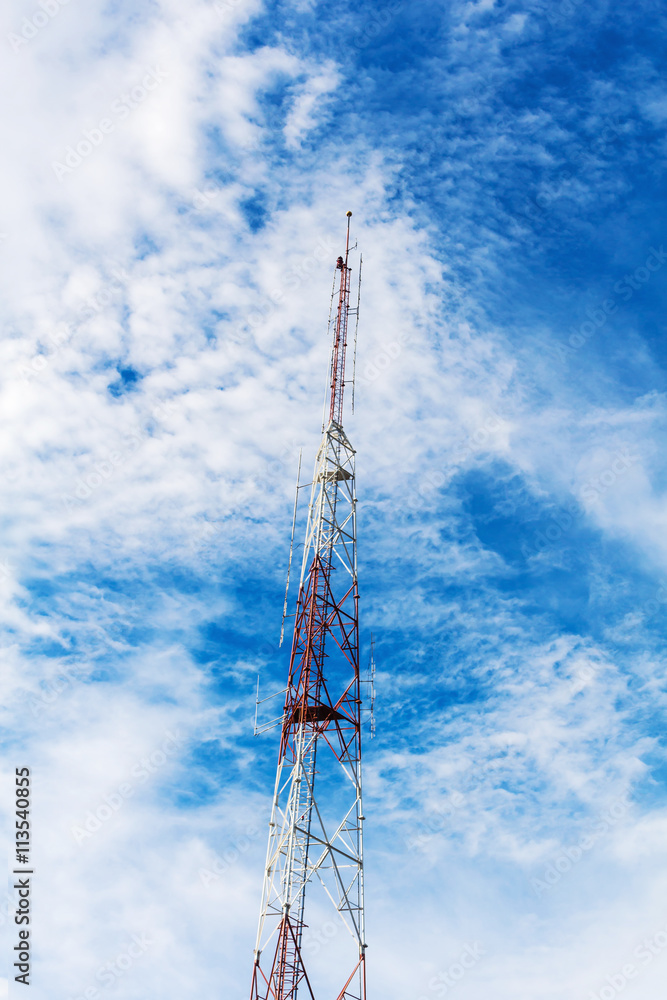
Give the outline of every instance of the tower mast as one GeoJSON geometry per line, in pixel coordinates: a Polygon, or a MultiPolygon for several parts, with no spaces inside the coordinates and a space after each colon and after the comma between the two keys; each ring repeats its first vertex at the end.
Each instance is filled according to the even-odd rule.
{"type": "Polygon", "coordinates": [[[350,216],[348,211],[345,255],[337,258],[338,302],[333,335],[327,415],[313,477],[283,716],[280,747],[269,828],[269,836],[250,1000],[366,1000],[361,758],[361,697],[360,693],[356,529],[355,453],[342,427],[348,321],[350,310],[350,216]],[[308,912],[321,921],[329,911],[341,932],[329,960],[305,955],[306,893],[308,889],[308,912]]]}

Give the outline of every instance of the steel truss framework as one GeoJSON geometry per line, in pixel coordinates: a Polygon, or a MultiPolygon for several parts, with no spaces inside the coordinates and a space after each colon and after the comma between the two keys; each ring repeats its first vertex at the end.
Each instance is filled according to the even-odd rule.
{"type": "Polygon", "coordinates": [[[309,976],[304,955],[304,938],[307,885],[318,882],[351,937],[349,967],[339,970],[339,984],[326,1000],[362,1000],[366,999],[361,766],[361,694],[360,690],[356,537],[355,453],[342,427],[348,318],[350,313],[349,212],[345,259],[338,257],[339,290],[330,373],[329,415],[315,463],[282,724],[282,733],[270,822],[268,846],[250,1000],[316,1000],[316,985],[309,976]]]}

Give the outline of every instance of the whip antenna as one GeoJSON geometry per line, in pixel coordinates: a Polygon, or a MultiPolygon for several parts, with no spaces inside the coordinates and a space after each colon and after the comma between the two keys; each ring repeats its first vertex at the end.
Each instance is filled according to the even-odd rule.
{"type": "Polygon", "coordinates": [[[358,295],[356,311],[356,319],[354,339],[353,368],[351,406],[352,414],[354,414],[355,404],[356,367],[357,345],[357,338],[359,322],[360,296],[361,290],[362,268],[363,258],[360,254],[359,268],[358,289],[358,295]]]}
{"type": "Polygon", "coordinates": [[[302,449],[300,449],[299,456],[297,478],[293,516],[289,557],[288,564],[287,577],[281,628],[279,647],[282,645],[284,634],[284,625],[287,612],[287,606],[290,574],[293,552],[293,548],[297,510],[300,478],[300,473],[302,453],[302,449]]]}

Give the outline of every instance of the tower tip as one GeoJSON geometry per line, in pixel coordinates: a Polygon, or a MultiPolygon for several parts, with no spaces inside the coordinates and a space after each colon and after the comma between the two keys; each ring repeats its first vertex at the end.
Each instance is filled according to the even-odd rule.
{"type": "Polygon", "coordinates": [[[347,211],[346,215],[349,219],[352,215],[352,211],[347,211]]]}

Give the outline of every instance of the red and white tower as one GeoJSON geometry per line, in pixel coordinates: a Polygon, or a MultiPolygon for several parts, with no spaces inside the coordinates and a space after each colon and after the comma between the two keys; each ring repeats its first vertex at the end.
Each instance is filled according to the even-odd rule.
{"type": "Polygon", "coordinates": [[[337,259],[338,303],[335,319],[328,400],[322,439],[315,462],[284,709],[251,990],[251,1000],[349,1000],[366,999],[362,829],[361,729],[356,538],[355,454],[342,425],[348,319],[359,308],[350,309],[350,215],[348,211],[346,254],[337,259]],[[304,936],[307,918],[327,928],[331,944],[314,957],[304,936]]]}

